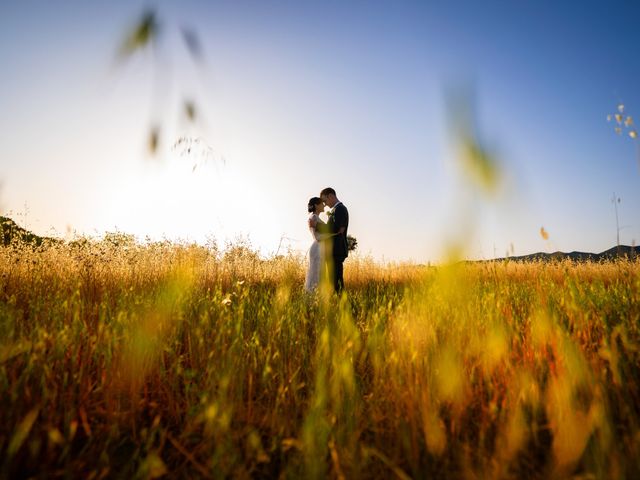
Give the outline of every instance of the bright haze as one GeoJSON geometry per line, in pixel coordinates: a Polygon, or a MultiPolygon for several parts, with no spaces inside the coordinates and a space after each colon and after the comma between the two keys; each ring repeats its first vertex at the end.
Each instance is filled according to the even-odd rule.
{"type": "Polygon", "coordinates": [[[77,2],[26,1],[0,3],[0,210],[37,233],[67,236],[74,232],[93,235],[116,230],[144,237],[226,242],[245,237],[266,256],[289,249],[304,253],[311,242],[306,227],[306,203],[324,187],[333,186],[351,214],[350,233],[357,237],[361,253],[379,260],[439,261],[451,241],[464,245],[467,258],[480,258],[559,250],[601,251],[616,245],[617,228],[623,245],[640,241],[640,176],[637,141],[629,135],[635,126],[624,120],[640,113],[639,5],[633,1],[585,2],[292,1],[77,2]],[[461,86],[472,92],[476,133],[497,166],[500,184],[489,193],[468,180],[456,159],[455,130],[451,125],[450,92],[461,86]],[[124,40],[148,10],[153,11],[159,27],[156,41],[127,55],[120,53],[124,40]],[[148,140],[155,125],[159,130],[157,151],[151,153],[148,140]],[[623,103],[622,126],[606,117],[617,113],[623,103]],[[194,105],[193,119],[185,113],[185,101],[194,105]],[[184,28],[196,44],[183,42],[184,28]],[[618,225],[612,197],[618,198],[618,225]],[[180,138],[192,141],[174,147],[180,138]]]}

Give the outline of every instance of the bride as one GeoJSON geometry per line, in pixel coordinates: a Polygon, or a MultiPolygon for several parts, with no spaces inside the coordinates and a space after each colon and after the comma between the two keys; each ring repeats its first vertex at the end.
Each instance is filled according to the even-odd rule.
{"type": "Polygon", "coordinates": [[[323,212],[325,208],[325,203],[319,197],[312,197],[308,203],[308,210],[309,214],[308,224],[310,232],[313,238],[313,242],[309,250],[309,264],[306,276],[305,289],[308,292],[313,292],[319,284],[324,264],[325,251],[326,249],[324,240],[329,238],[333,235],[328,233],[326,223],[320,219],[319,214],[323,212]]]}

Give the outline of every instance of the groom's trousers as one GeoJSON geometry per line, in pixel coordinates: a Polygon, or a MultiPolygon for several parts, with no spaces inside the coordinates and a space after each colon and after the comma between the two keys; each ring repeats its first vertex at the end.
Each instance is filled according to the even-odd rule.
{"type": "Polygon", "coordinates": [[[343,263],[345,259],[344,257],[333,257],[333,280],[334,288],[337,294],[341,294],[342,290],[344,289],[343,268],[343,263]]]}

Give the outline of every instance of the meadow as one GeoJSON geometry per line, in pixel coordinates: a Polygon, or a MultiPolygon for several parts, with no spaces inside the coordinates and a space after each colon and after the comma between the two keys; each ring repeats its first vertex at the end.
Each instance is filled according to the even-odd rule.
{"type": "Polygon", "coordinates": [[[640,478],[640,263],[629,261],[601,263],[455,263],[445,266],[383,265],[355,256],[344,264],[348,294],[340,299],[323,290],[313,299],[303,293],[305,259],[294,254],[263,260],[248,245],[202,246],[165,242],[138,244],[119,234],[97,241],[81,240],[35,247],[15,245],[0,248],[0,473],[3,478],[401,478],[640,478]]]}

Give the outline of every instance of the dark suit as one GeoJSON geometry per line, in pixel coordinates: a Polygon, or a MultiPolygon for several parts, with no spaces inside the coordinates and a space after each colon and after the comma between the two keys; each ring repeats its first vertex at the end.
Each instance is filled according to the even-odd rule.
{"type": "Polygon", "coordinates": [[[327,256],[329,271],[332,276],[335,292],[340,293],[344,287],[343,272],[343,263],[348,255],[347,234],[349,219],[348,209],[341,203],[335,205],[332,215],[330,214],[327,224],[329,231],[336,234],[332,239],[331,246],[331,255],[327,256]],[[338,233],[343,226],[344,228],[344,233],[338,233]]]}

